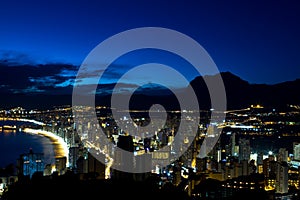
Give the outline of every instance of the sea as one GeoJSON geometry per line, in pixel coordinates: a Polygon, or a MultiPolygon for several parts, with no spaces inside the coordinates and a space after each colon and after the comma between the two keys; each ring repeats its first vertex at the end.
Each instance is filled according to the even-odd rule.
{"type": "MultiPolygon", "coordinates": [[[[8,129],[0,129],[0,168],[4,168],[11,164],[15,166],[17,165],[17,160],[20,158],[21,154],[28,153],[31,149],[35,153],[44,153],[44,164],[55,164],[55,159],[53,145],[49,138],[40,135],[34,134],[26,133],[20,130],[8,129]]],[[[17,125],[25,122],[9,121],[0,121],[0,126],[7,125],[17,125]]]]}

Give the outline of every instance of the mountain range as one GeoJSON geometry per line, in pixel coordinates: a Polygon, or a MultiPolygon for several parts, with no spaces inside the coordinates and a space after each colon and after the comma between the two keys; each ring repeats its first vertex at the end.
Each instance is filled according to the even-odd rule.
{"type": "MultiPolygon", "coordinates": [[[[237,109],[244,108],[252,104],[261,104],[267,107],[284,107],[289,104],[300,104],[300,94],[298,93],[300,86],[300,79],[274,84],[252,84],[229,72],[221,72],[220,74],[224,83],[226,93],[227,109],[237,109]]],[[[72,105],[72,94],[36,94],[32,93],[20,94],[7,93],[1,94],[0,101],[0,107],[5,109],[20,106],[29,109],[47,109],[54,106],[65,105],[72,105]]],[[[156,87],[147,87],[139,89],[131,98],[130,104],[130,108],[137,109],[149,109],[152,104],[162,104],[167,109],[178,109],[179,105],[178,101],[172,92],[171,92],[166,88],[154,86],[156,87]]],[[[211,105],[209,93],[203,76],[198,76],[190,82],[190,86],[194,89],[195,93],[198,97],[200,109],[210,109],[211,105]]],[[[110,105],[111,94],[96,95],[96,104],[103,105],[110,105]]],[[[217,76],[215,75],[205,76],[205,80],[213,81],[217,76]]],[[[185,97],[186,88],[182,88],[179,93],[184,99],[185,97]]],[[[109,87],[113,88],[115,84],[111,84],[109,87]]],[[[121,96],[127,94],[117,94],[121,96]]]]}

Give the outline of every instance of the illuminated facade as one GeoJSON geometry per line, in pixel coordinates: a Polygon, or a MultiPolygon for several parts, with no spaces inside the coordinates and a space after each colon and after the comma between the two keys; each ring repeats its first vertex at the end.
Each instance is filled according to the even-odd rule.
{"type": "Polygon", "coordinates": [[[19,164],[19,174],[26,176],[28,176],[31,178],[34,173],[39,172],[43,173],[44,171],[44,154],[42,153],[34,153],[31,148],[29,152],[30,153],[25,153],[20,155],[19,164]]]}
{"type": "MultiPolygon", "coordinates": [[[[119,167],[121,169],[125,167],[126,169],[126,167],[129,169],[134,167],[134,161],[132,157],[128,156],[124,153],[125,151],[134,153],[134,147],[133,138],[132,136],[128,134],[123,134],[125,135],[119,135],[117,145],[118,149],[114,152],[114,165],[119,167]]],[[[133,177],[131,173],[128,173],[117,170],[113,170],[112,173],[112,178],[118,179],[122,179],[127,180],[125,179],[131,180],[134,178],[133,177]]]]}
{"type": "Polygon", "coordinates": [[[77,167],[77,161],[79,157],[79,147],[70,147],[69,150],[69,165],[70,169],[71,169],[75,170],[77,167]]]}
{"type": "Polygon", "coordinates": [[[276,183],[276,193],[278,193],[283,194],[288,193],[288,166],[286,162],[281,162],[283,163],[277,163],[276,183]]]}
{"type": "Polygon", "coordinates": [[[55,161],[55,168],[59,175],[63,175],[65,173],[66,169],[67,158],[65,157],[58,157],[60,158],[56,158],[55,161]]]}
{"type": "Polygon", "coordinates": [[[251,152],[250,149],[250,141],[246,139],[242,138],[239,141],[239,161],[240,161],[244,160],[249,161],[251,152]]]}
{"type": "Polygon", "coordinates": [[[293,146],[294,160],[300,161],[300,143],[294,143],[293,146]]]}

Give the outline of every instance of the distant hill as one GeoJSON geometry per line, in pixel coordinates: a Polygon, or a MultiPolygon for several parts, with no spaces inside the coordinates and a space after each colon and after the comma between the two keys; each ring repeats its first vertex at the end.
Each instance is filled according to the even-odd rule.
{"type": "MultiPolygon", "coordinates": [[[[300,96],[299,92],[300,84],[300,79],[280,83],[271,85],[265,84],[252,84],[229,72],[221,72],[221,76],[223,80],[226,92],[227,108],[230,109],[234,109],[243,108],[252,104],[261,104],[268,107],[284,107],[288,104],[300,104],[300,96]]],[[[38,94],[16,94],[7,93],[1,94],[0,101],[0,108],[10,108],[20,106],[30,109],[35,108],[45,109],[60,105],[72,105],[72,94],[58,94],[54,95],[38,94]]],[[[130,108],[143,109],[148,109],[154,103],[163,105],[168,109],[179,109],[179,103],[173,94],[165,88],[161,88],[156,86],[152,88],[147,87],[139,89],[131,98],[130,108]]],[[[207,109],[211,108],[209,94],[207,87],[202,76],[199,76],[190,82],[190,85],[194,90],[198,98],[200,107],[202,109],[207,109]]],[[[111,96],[108,94],[96,96],[96,104],[109,105],[111,96]]],[[[204,77],[213,82],[217,75],[212,75],[204,77]]],[[[186,90],[184,87],[179,93],[184,98],[186,98],[185,94],[186,90]]],[[[109,86],[113,88],[113,84],[109,86]]],[[[117,94],[121,96],[125,94],[117,94]]]]}
{"type": "MultiPolygon", "coordinates": [[[[299,90],[300,86],[300,78],[293,81],[289,81],[271,85],[263,84],[252,84],[229,72],[223,72],[220,74],[223,80],[225,88],[227,100],[227,108],[232,109],[243,108],[252,104],[260,104],[264,105],[268,107],[284,107],[288,104],[300,104],[300,95],[297,91],[299,90]]],[[[203,80],[203,77],[197,77],[189,83],[195,90],[199,98],[203,92],[207,96],[208,94],[206,85],[203,80]]],[[[217,76],[210,76],[206,79],[213,79],[217,76]]],[[[204,103],[204,106],[207,106],[207,99],[204,103]]]]}
{"type": "MultiPolygon", "coordinates": [[[[280,83],[271,85],[265,84],[252,84],[229,72],[221,72],[220,74],[223,80],[226,94],[227,109],[238,109],[247,107],[253,104],[260,104],[266,107],[284,108],[289,104],[300,104],[300,93],[297,92],[300,88],[300,79],[280,83]]],[[[131,99],[131,104],[132,108],[143,109],[143,108],[147,109],[154,103],[159,103],[165,106],[166,109],[178,109],[179,105],[178,101],[172,93],[164,88],[153,88],[152,90],[148,88],[147,90],[142,90],[135,94],[131,99]]],[[[206,110],[211,108],[210,96],[205,82],[203,76],[198,76],[190,82],[190,86],[194,89],[198,99],[200,109],[206,110]]],[[[188,98],[185,89],[178,92],[178,93],[181,98],[188,98]]],[[[209,82],[213,82],[217,75],[212,75],[210,76],[205,76],[205,79],[209,82]]],[[[105,98],[99,97],[102,101],[100,102],[105,102],[109,104],[110,96],[106,96],[105,98]]]]}

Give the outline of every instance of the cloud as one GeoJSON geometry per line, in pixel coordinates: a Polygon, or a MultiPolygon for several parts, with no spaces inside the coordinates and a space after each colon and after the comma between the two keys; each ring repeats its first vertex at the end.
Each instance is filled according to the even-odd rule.
{"type": "Polygon", "coordinates": [[[17,65],[21,63],[24,64],[37,64],[34,60],[33,58],[32,58],[28,55],[24,53],[19,52],[10,50],[0,50],[0,63],[5,63],[7,65],[17,65]]]}
{"type": "Polygon", "coordinates": [[[40,86],[54,86],[58,81],[55,76],[47,76],[43,77],[28,77],[28,78],[30,82],[40,86]]]}
{"type": "Polygon", "coordinates": [[[29,86],[29,87],[21,89],[9,89],[12,93],[16,94],[20,94],[33,93],[42,93],[46,91],[41,89],[40,89],[35,86],[29,86]]]}
{"type": "MultiPolygon", "coordinates": [[[[0,93],[27,94],[67,94],[71,95],[74,83],[76,79],[76,83],[80,83],[82,94],[88,94],[95,93],[95,91],[91,91],[91,88],[97,84],[96,94],[111,94],[118,79],[122,75],[122,71],[124,71],[124,67],[114,65],[102,72],[98,69],[93,72],[86,70],[78,80],[76,77],[79,67],[77,66],[66,64],[40,64],[36,65],[32,64],[24,64],[9,62],[11,63],[2,60],[0,63],[0,93]],[[100,82],[96,83],[98,73],[103,73],[100,82]],[[87,82],[89,78],[93,81],[91,83],[87,82]]],[[[131,84],[119,83],[114,92],[120,93],[121,92],[129,92],[136,88],[136,84],[131,84]]]]}
{"type": "Polygon", "coordinates": [[[126,93],[133,92],[137,87],[138,89],[138,85],[133,84],[121,83],[115,84],[117,83],[109,83],[105,84],[101,84],[95,85],[97,84],[92,84],[78,85],[76,89],[78,95],[82,95],[82,96],[94,94],[96,93],[96,95],[109,95],[113,93],[126,93]]]}
{"type": "Polygon", "coordinates": [[[37,93],[54,94],[66,92],[71,95],[71,90],[69,86],[72,86],[78,67],[76,66],[65,64],[46,64],[42,65],[24,64],[14,64],[1,61],[0,64],[0,93],[13,93],[24,94],[37,93]]]}
{"type": "MultiPolygon", "coordinates": [[[[73,91],[73,86],[76,80],[76,85],[80,86],[80,92],[83,94],[89,94],[94,93],[99,94],[124,93],[131,93],[144,81],[148,79],[143,76],[138,76],[138,80],[131,77],[124,78],[123,75],[130,70],[130,66],[124,66],[113,64],[108,67],[103,64],[92,66],[78,66],[67,64],[56,63],[48,64],[37,64],[33,62],[30,56],[12,51],[0,51],[0,94],[7,94],[11,93],[16,94],[66,94],[71,95],[73,91]],[[79,68],[81,73],[78,78],[77,75],[79,68]],[[95,87],[97,91],[92,91],[95,87]],[[116,88],[115,89],[116,83],[118,83],[116,88]],[[100,79],[99,75],[102,75],[100,79]]],[[[143,88],[145,89],[149,92],[149,88],[143,88]]],[[[159,91],[163,91],[160,87],[159,91]]]]}
{"type": "Polygon", "coordinates": [[[99,83],[105,83],[103,84],[109,83],[113,83],[117,82],[120,77],[128,70],[128,67],[126,67],[119,65],[111,65],[107,68],[106,69],[107,66],[103,64],[97,64],[99,65],[91,66],[84,66],[84,65],[80,67],[80,74],[77,76],[76,83],[85,84],[94,84],[98,83],[98,79],[101,78],[99,83]]]}
{"type": "Polygon", "coordinates": [[[74,82],[74,79],[69,79],[65,81],[57,84],[55,85],[56,89],[58,87],[64,87],[73,86],[74,82]]]}
{"type": "Polygon", "coordinates": [[[0,88],[4,88],[9,86],[8,85],[0,85],[0,88]]]}

